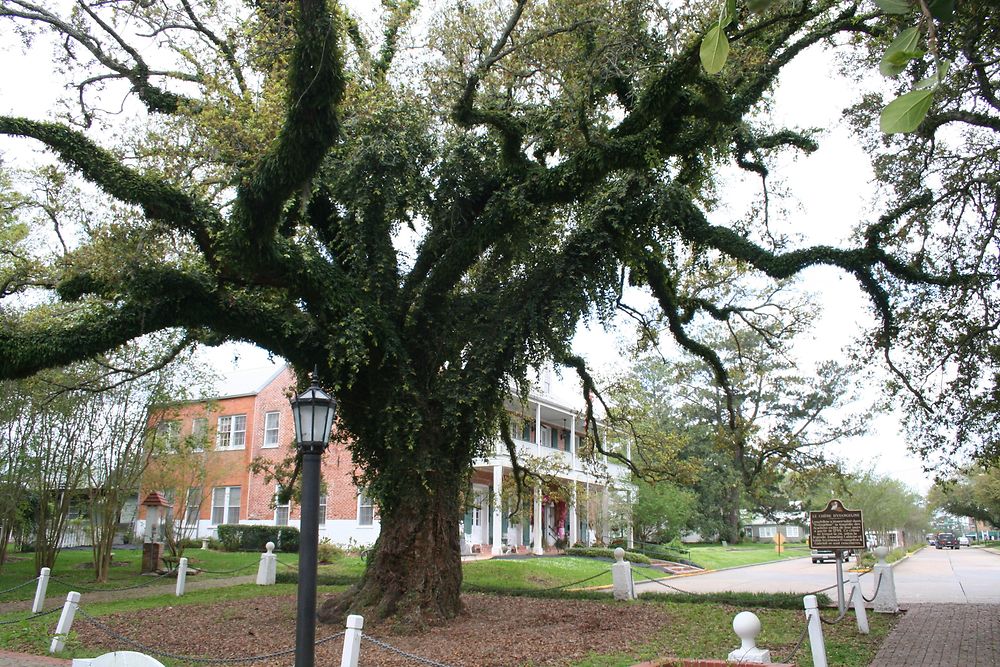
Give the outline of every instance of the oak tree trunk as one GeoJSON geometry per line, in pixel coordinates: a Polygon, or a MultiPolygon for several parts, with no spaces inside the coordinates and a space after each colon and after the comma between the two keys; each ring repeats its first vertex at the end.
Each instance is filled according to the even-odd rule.
{"type": "Polygon", "coordinates": [[[435,476],[437,483],[415,485],[409,491],[407,500],[380,516],[381,532],[362,580],[356,587],[346,593],[322,602],[318,614],[319,620],[325,623],[342,624],[345,612],[360,613],[368,619],[383,619],[391,617],[397,626],[408,629],[441,624],[461,613],[460,587],[462,580],[459,527],[461,515],[459,486],[461,482],[442,473],[435,476]]]}

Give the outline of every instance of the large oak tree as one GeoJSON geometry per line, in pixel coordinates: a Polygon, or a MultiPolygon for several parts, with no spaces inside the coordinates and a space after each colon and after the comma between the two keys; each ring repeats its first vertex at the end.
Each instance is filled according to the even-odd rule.
{"type": "Polygon", "coordinates": [[[420,14],[413,0],[385,0],[376,36],[333,0],[259,0],[245,4],[195,0],[77,1],[70,12],[22,0],[0,0],[0,17],[9,18],[28,39],[56,32],[60,69],[71,78],[78,107],[65,122],[0,116],[0,133],[35,140],[103,194],[107,219],[82,225],[73,241],[45,261],[6,261],[0,329],[0,377],[20,377],[113,348],[148,332],[176,328],[204,342],[251,341],[317,375],[338,397],[340,431],[380,508],[382,536],[350,604],[410,620],[436,622],[459,614],[461,497],[474,457],[505,432],[503,401],[512,381],[523,388],[529,367],[550,358],[579,372],[590,395],[588,370],[569,345],[577,324],[588,314],[611,317],[627,284],[649,292],[678,344],[711,365],[732,415],[735,398],[719,355],[689,332],[695,320],[738,317],[739,305],[714,303],[698,287],[703,267],[723,257],[761,280],[784,280],[820,263],[841,268],[867,291],[883,323],[872,343],[887,353],[898,327],[893,294],[913,284],[929,299],[948,289],[954,304],[989,296],[958,246],[921,248],[922,228],[898,224],[913,206],[859,221],[860,241],[853,247],[799,246],[771,230],[764,215],[733,222],[713,209],[716,167],[728,163],[765,176],[773,154],[816,148],[810,134],[770,125],[765,100],[783,67],[821,41],[882,40],[894,19],[868,0],[798,0],[794,2],[735,2],[662,4],[651,0],[517,0],[513,3],[455,2],[420,14]],[[116,90],[141,103],[145,114],[115,142],[104,106],[116,90]],[[723,32],[733,50],[720,74],[705,73],[701,34],[712,36],[712,71],[720,64],[723,32]]]}

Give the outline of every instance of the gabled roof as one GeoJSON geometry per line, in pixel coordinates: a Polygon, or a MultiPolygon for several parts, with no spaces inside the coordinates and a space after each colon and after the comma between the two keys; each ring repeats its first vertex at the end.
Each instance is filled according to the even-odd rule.
{"type": "Polygon", "coordinates": [[[216,393],[214,397],[220,399],[253,396],[259,393],[276,379],[289,365],[284,362],[251,368],[234,370],[216,384],[216,393]]]}

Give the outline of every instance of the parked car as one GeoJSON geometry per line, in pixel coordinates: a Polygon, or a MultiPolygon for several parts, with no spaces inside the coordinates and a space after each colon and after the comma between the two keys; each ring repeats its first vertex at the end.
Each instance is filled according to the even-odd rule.
{"type": "Polygon", "coordinates": [[[948,548],[955,549],[960,549],[959,542],[953,533],[937,533],[935,548],[938,549],[948,548]]]}
{"type": "MultiPolygon", "coordinates": [[[[836,560],[836,555],[834,549],[812,549],[811,552],[812,563],[821,563],[827,560],[834,561],[836,560]]],[[[847,562],[852,554],[852,550],[842,550],[842,558],[844,562],[847,562]]]]}
{"type": "Polygon", "coordinates": [[[959,546],[965,546],[967,547],[971,545],[970,541],[968,537],[963,535],[958,538],[958,542],[959,546]]]}

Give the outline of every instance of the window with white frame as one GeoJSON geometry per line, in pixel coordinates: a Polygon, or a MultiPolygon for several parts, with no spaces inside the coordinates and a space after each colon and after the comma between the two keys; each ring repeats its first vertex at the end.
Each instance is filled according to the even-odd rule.
{"type": "Polygon", "coordinates": [[[231,415],[219,417],[218,421],[217,438],[217,449],[243,449],[245,446],[246,424],[246,415],[231,415]]]}
{"type": "Polygon", "coordinates": [[[280,412],[275,411],[266,413],[264,423],[264,435],[262,447],[269,448],[278,447],[279,443],[279,430],[280,412]]]}
{"type": "Polygon", "coordinates": [[[280,499],[280,496],[282,492],[282,488],[280,485],[275,488],[275,525],[282,526],[288,525],[290,510],[290,500],[286,500],[283,504],[280,499]]]}
{"type": "Polygon", "coordinates": [[[158,446],[166,451],[175,451],[179,439],[180,429],[180,422],[175,420],[165,420],[158,423],[155,429],[155,438],[158,446]]]}
{"type": "Polygon", "coordinates": [[[200,510],[202,498],[202,491],[201,487],[190,487],[187,494],[185,511],[184,526],[189,527],[197,525],[200,517],[200,510]]]}
{"type": "Polygon", "coordinates": [[[768,538],[776,536],[776,526],[760,526],[758,530],[759,537],[764,538],[768,538]]]}
{"type": "Polygon", "coordinates": [[[326,524],[327,502],[327,494],[323,494],[319,496],[318,519],[318,525],[322,526],[326,524]]]}
{"type": "Polygon", "coordinates": [[[211,522],[213,525],[226,524],[234,524],[239,522],[241,494],[241,487],[237,486],[231,486],[227,487],[217,487],[213,489],[213,501],[211,522]]]}
{"type": "Polygon", "coordinates": [[[785,528],[785,533],[786,537],[795,538],[800,538],[800,530],[799,526],[791,525],[787,525],[785,528]]]}
{"type": "Polygon", "coordinates": [[[208,436],[208,419],[205,417],[197,417],[192,420],[192,427],[191,431],[192,447],[193,451],[202,451],[208,436]]]}
{"type": "Polygon", "coordinates": [[[358,501],[358,525],[363,526],[372,526],[374,521],[374,502],[363,490],[359,490],[358,501]]]}

